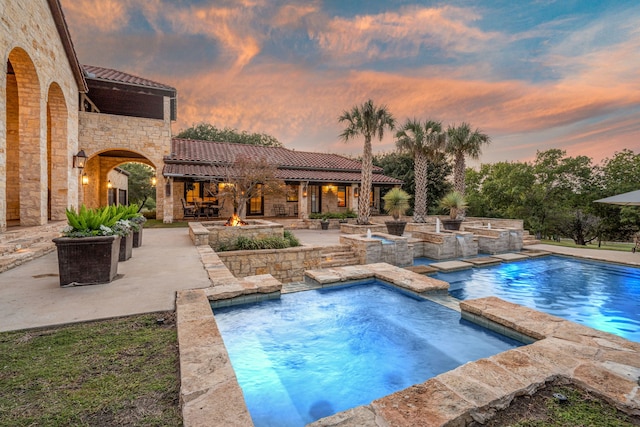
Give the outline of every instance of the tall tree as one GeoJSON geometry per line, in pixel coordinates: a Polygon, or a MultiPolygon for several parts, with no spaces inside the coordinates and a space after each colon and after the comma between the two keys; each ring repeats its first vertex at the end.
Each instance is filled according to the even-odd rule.
{"type": "Polygon", "coordinates": [[[364,145],[362,162],[361,183],[361,192],[358,205],[358,224],[369,224],[370,212],[369,202],[371,193],[373,164],[372,163],[372,150],[371,139],[377,136],[381,141],[386,128],[393,130],[395,126],[395,120],[385,105],[379,106],[374,105],[373,100],[369,100],[361,105],[356,105],[349,111],[344,111],[337,120],[341,123],[346,122],[347,126],[339,137],[346,142],[358,136],[364,136],[364,145]]]}
{"type": "Polygon", "coordinates": [[[134,162],[122,164],[120,168],[129,173],[128,182],[128,189],[129,193],[128,198],[130,203],[136,203],[141,211],[145,206],[149,209],[155,209],[155,201],[156,189],[151,180],[155,177],[155,172],[153,168],[145,164],[134,162]]]}
{"type": "Polygon", "coordinates": [[[234,211],[241,218],[246,218],[246,212],[247,202],[253,198],[268,195],[284,194],[285,190],[285,183],[276,177],[277,171],[277,165],[271,163],[265,158],[253,158],[248,156],[238,155],[233,163],[227,166],[225,171],[226,181],[229,185],[224,186],[219,195],[224,199],[228,199],[233,203],[234,211]]]}
{"type": "Polygon", "coordinates": [[[211,124],[203,122],[180,131],[175,137],[211,141],[237,143],[275,147],[283,147],[282,143],[272,136],[264,133],[249,133],[245,131],[239,131],[236,129],[228,128],[220,129],[211,124]]]}
{"type": "Polygon", "coordinates": [[[426,221],[428,202],[427,191],[428,167],[430,161],[436,161],[443,155],[442,150],[446,141],[446,134],[442,129],[442,123],[437,121],[428,120],[423,124],[418,120],[414,118],[412,121],[410,118],[396,134],[397,141],[396,144],[399,150],[410,153],[414,159],[415,175],[415,201],[413,217],[413,222],[422,223],[426,221]]]}
{"type": "Polygon", "coordinates": [[[458,126],[450,125],[447,130],[447,141],[445,151],[454,159],[454,189],[465,196],[465,170],[466,166],[465,161],[465,157],[469,157],[473,159],[478,159],[481,153],[482,145],[490,143],[490,137],[477,129],[473,131],[470,124],[463,122],[458,126]]]}

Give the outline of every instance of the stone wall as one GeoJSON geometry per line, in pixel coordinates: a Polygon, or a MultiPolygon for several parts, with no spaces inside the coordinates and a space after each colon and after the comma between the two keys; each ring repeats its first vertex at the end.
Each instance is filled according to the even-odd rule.
{"type": "Polygon", "coordinates": [[[226,221],[217,221],[201,222],[202,226],[208,231],[208,243],[215,249],[225,246],[229,246],[240,236],[246,237],[250,239],[262,239],[270,237],[284,237],[284,226],[278,223],[261,220],[247,220],[249,225],[234,227],[223,226],[226,221]]]}
{"type": "Polygon", "coordinates": [[[106,205],[107,195],[106,183],[109,170],[124,163],[134,161],[147,164],[155,169],[158,184],[156,188],[156,211],[158,219],[164,219],[164,179],[161,174],[164,166],[163,157],[170,152],[171,132],[168,108],[169,104],[169,98],[165,96],[165,120],[142,118],[87,112],[79,112],[79,144],[85,151],[89,158],[86,169],[90,177],[90,183],[85,190],[85,197],[89,205],[106,205]],[[130,158],[97,158],[98,154],[111,150],[129,151],[133,154],[130,158]],[[139,158],[140,154],[145,158],[139,158]]]}
{"type": "Polygon", "coordinates": [[[414,231],[412,233],[414,248],[414,256],[419,257],[426,257],[439,260],[476,256],[479,250],[478,244],[472,233],[466,232],[443,232],[439,233],[423,231],[414,231]]]}
{"type": "Polygon", "coordinates": [[[78,125],[78,87],[48,4],[45,0],[22,1],[18,0],[2,0],[0,4],[0,60],[3,68],[0,74],[0,159],[0,194],[8,194],[8,198],[0,197],[0,231],[6,230],[7,217],[20,220],[20,225],[41,225],[47,223],[47,218],[60,219],[65,207],[77,205],[78,189],[78,174],[71,164],[72,155],[78,151],[77,141],[78,125]],[[9,61],[16,75],[7,74],[9,61]],[[14,144],[19,144],[18,150],[11,146],[11,137],[14,144]],[[15,167],[18,171],[17,187],[15,167]]]}
{"type": "Polygon", "coordinates": [[[376,232],[369,238],[365,236],[352,234],[340,236],[340,243],[349,245],[359,258],[359,264],[387,263],[396,266],[405,267],[413,264],[413,247],[407,238],[376,232]]]}
{"type": "Polygon", "coordinates": [[[477,227],[465,227],[466,231],[473,233],[476,237],[478,244],[478,251],[482,253],[495,254],[513,251],[521,251],[523,244],[522,238],[523,234],[523,229],[495,229],[492,224],[492,229],[477,227]]]}
{"type": "Polygon", "coordinates": [[[320,268],[322,247],[306,246],[292,248],[271,250],[217,252],[218,256],[235,277],[243,277],[266,274],[270,274],[283,283],[304,281],[304,270],[320,268]]]}

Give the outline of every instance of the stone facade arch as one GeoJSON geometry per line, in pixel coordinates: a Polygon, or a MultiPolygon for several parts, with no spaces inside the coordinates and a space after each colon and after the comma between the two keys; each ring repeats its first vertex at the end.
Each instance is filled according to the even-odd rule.
{"type": "MultiPolygon", "coordinates": [[[[170,98],[164,97],[164,108],[165,112],[163,120],[81,111],[79,115],[79,145],[85,152],[89,158],[85,170],[90,182],[82,191],[86,206],[97,206],[107,203],[107,172],[120,164],[135,161],[147,164],[155,169],[157,182],[164,182],[162,172],[164,165],[164,156],[170,152],[171,144],[170,98]]],[[[164,220],[166,199],[163,186],[159,184],[156,188],[156,218],[164,220]]]]}
{"type": "Polygon", "coordinates": [[[59,31],[59,25],[64,25],[58,2],[36,1],[23,2],[11,0],[1,2],[3,11],[0,29],[0,59],[2,66],[0,77],[0,231],[5,231],[8,225],[44,225],[50,220],[63,219],[65,204],[72,205],[77,198],[77,175],[71,173],[71,155],[77,152],[77,107],[79,90],[85,90],[82,76],[78,72],[76,59],[68,40],[59,31]]]}
{"type": "Polygon", "coordinates": [[[9,54],[7,68],[12,67],[8,71],[7,80],[7,183],[6,191],[7,209],[7,219],[17,221],[22,225],[40,225],[46,223],[46,193],[41,190],[47,178],[46,163],[44,156],[43,137],[46,133],[43,128],[44,123],[41,105],[41,87],[34,63],[28,53],[20,48],[14,48],[9,54]]]}
{"type": "Polygon", "coordinates": [[[47,215],[49,220],[65,220],[65,210],[69,205],[69,177],[72,166],[72,157],[68,149],[68,111],[66,102],[60,86],[56,83],[52,83],[49,88],[47,103],[47,177],[48,199],[47,203],[48,209],[47,215]]]}
{"type": "Polygon", "coordinates": [[[87,152],[88,158],[84,172],[87,176],[88,183],[83,186],[81,200],[87,207],[96,208],[108,204],[108,177],[110,172],[115,168],[126,163],[136,162],[145,164],[153,168],[158,176],[158,169],[155,163],[151,160],[147,158],[141,153],[119,149],[112,149],[90,154],[87,152]]]}

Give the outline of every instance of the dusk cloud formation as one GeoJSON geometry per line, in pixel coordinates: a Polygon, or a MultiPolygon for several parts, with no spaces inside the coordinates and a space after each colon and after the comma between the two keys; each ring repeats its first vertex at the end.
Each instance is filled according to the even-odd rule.
{"type": "MultiPolygon", "coordinates": [[[[176,2],[168,0],[61,0],[81,63],[113,68],[174,86],[178,91],[178,120],[174,125],[174,132],[204,120],[218,126],[272,134],[290,148],[358,155],[363,147],[355,141],[345,145],[337,138],[342,129],[336,119],[342,111],[368,99],[387,106],[400,123],[412,117],[440,119],[445,125],[466,121],[488,133],[494,142],[484,150],[481,162],[533,159],[537,150],[563,148],[571,155],[588,155],[597,162],[625,148],[640,151],[640,26],[640,12],[634,0],[589,2],[487,1],[471,8],[465,0],[443,3],[430,1],[355,2],[274,0],[197,0],[176,2]]],[[[395,147],[392,137],[374,143],[374,151],[389,151],[395,147]]]]}

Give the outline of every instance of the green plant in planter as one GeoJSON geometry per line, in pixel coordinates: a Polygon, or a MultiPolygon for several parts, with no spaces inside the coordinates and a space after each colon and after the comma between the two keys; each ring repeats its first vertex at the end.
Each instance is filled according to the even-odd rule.
{"type": "Polygon", "coordinates": [[[440,202],[440,207],[444,209],[448,209],[449,213],[450,219],[455,220],[458,215],[458,211],[465,209],[467,207],[467,203],[464,196],[460,193],[456,191],[452,191],[443,197],[440,202]]]}
{"type": "Polygon", "coordinates": [[[401,216],[405,214],[410,207],[409,201],[411,197],[408,193],[401,189],[396,187],[390,190],[383,198],[384,202],[384,210],[393,217],[394,221],[398,221],[401,216]]]}
{"type": "Polygon", "coordinates": [[[113,230],[114,225],[122,218],[122,214],[117,213],[112,207],[105,207],[97,209],[90,209],[83,205],[78,211],[71,209],[66,210],[68,225],[63,231],[64,237],[76,237],[74,238],[101,236],[117,235],[118,233],[113,230]]]}

